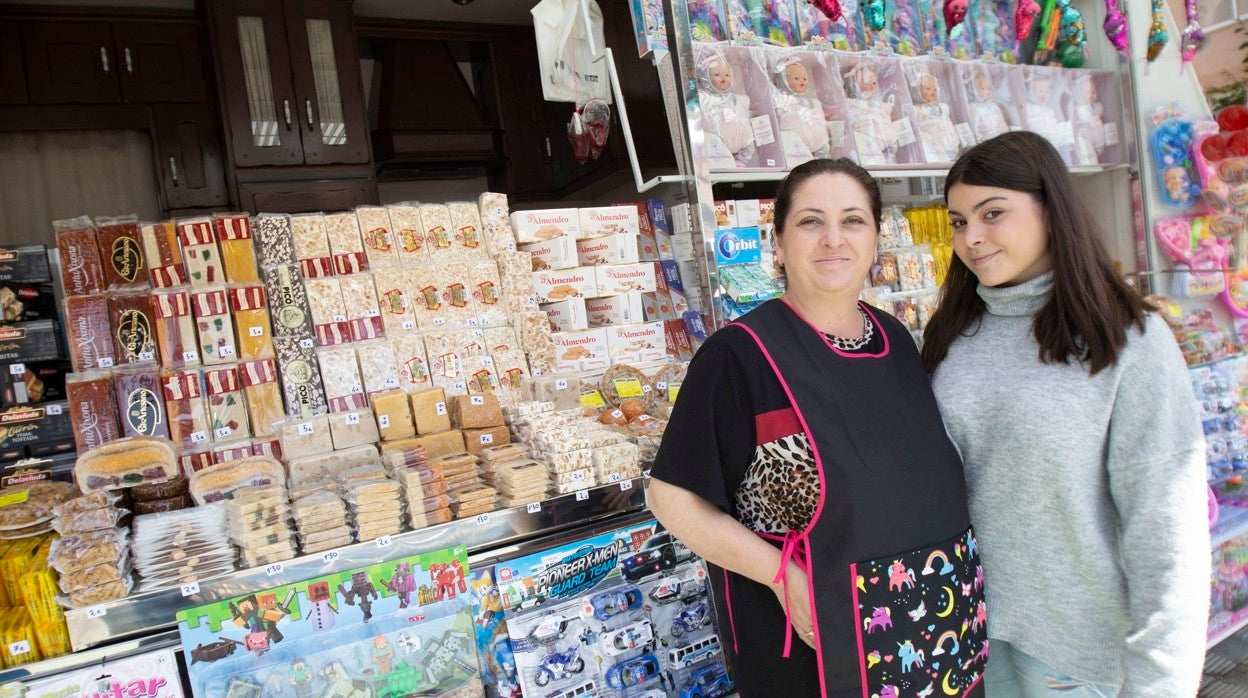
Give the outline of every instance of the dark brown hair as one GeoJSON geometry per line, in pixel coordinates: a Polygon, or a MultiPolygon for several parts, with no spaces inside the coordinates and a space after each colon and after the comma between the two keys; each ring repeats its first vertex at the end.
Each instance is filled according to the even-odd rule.
{"type": "Polygon", "coordinates": [[[823,158],[808,161],[792,169],[778,187],[775,197],[774,212],[775,235],[783,234],[783,227],[795,195],[802,185],[814,177],[825,174],[844,174],[851,178],[865,190],[869,197],[873,218],[872,225],[877,226],[882,215],[882,198],[878,183],[865,168],[847,158],[829,159],[823,158]]]}
{"type": "MultiPolygon", "coordinates": [[[[1133,324],[1143,328],[1147,305],[1141,295],[1115,272],[1092,220],[1076,197],[1070,175],[1058,152],[1046,139],[1029,131],[1007,132],[971,148],[958,159],[946,177],[946,193],[957,184],[1001,188],[1030,194],[1042,207],[1048,227],[1048,245],[1054,268],[1053,295],[1036,314],[1032,327],[1041,363],[1070,363],[1072,358],[1087,367],[1090,376],[1115,363],[1133,324]]],[[[946,356],[951,344],[960,336],[975,334],[986,307],[977,292],[978,280],[955,254],[942,288],[940,303],[925,331],[922,357],[929,372],[934,372],[946,356]]]]}

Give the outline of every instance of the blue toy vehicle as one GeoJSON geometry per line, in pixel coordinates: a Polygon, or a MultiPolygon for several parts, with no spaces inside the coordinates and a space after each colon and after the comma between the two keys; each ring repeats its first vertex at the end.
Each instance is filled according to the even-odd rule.
{"type": "Polygon", "coordinates": [[[536,685],[544,687],[552,681],[561,680],[582,672],[585,667],[584,659],[579,656],[579,645],[573,645],[561,652],[553,652],[542,657],[534,675],[534,681],[536,685]]]}
{"type": "Polygon", "coordinates": [[[649,682],[658,678],[660,670],[657,658],[653,654],[647,653],[611,667],[606,674],[607,683],[612,687],[620,691],[649,682]]]}
{"type": "Polygon", "coordinates": [[[593,610],[594,617],[604,621],[617,614],[640,608],[643,603],[644,597],[640,589],[634,585],[627,585],[622,587],[595,595],[590,600],[590,604],[593,610]]]}
{"type": "Polygon", "coordinates": [[[686,634],[691,633],[708,624],[711,620],[707,601],[700,601],[681,609],[673,619],[670,633],[673,638],[679,638],[686,634]]]}
{"type": "Polygon", "coordinates": [[[692,671],[689,682],[680,694],[680,698],[713,698],[726,695],[733,689],[733,683],[728,677],[725,668],[719,664],[714,664],[709,666],[696,669],[692,671]]]}

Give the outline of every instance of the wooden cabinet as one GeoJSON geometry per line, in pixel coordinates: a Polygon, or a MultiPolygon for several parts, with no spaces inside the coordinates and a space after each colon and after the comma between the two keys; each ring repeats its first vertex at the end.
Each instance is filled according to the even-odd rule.
{"type": "Polygon", "coordinates": [[[15,24],[0,22],[0,104],[25,104],[28,100],[19,30],[15,24]]]}
{"type": "Polygon", "coordinates": [[[225,182],[224,165],[218,139],[214,112],[206,105],[159,104],[153,107],[154,148],[157,170],[160,175],[166,209],[178,209],[226,206],[229,202],[225,182]]]}
{"type": "Polygon", "coordinates": [[[31,104],[103,103],[201,102],[206,99],[201,47],[197,28],[191,24],[164,23],[30,21],[17,24],[25,59],[25,75],[31,104]]]}
{"type": "Polygon", "coordinates": [[[269,0],[210,0],[207,4],[232,153],[236,167],[345,164],[370,163],[364,102],[349,1],[345,0],[287,0],[282,4],[269,0]]]}
{"type": "Polygon", "coordinates": [[[353,209],[358,206],[378,203],[378,192],[375,180],[351,179],[291,182],[263,182],[239,183],[239,203],[242,210],[290,213],[318,211],[337,211],[353,209]]]}

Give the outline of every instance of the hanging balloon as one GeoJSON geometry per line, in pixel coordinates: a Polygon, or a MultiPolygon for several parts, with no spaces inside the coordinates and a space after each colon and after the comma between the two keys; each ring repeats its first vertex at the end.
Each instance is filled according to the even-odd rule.
{"type": "Polygon", "coordinates": [[[943,7],[943,13],[946,24],[947,35],[951,35],[954,28],[963,22],[968,10],[968,0],[945,0],[943,7]]]}
{"type": "Polygon", "coordinates": [[[1040,6],[1036,0],[1020,0],[1015,8],[1014,18],[1015,20],[1015,35],[1017,40],[1022,41],[1026,39],[1030,33],[1035,19],[1039,14],[1041,10],[1040,6]]]}
{"type": "Polygon", "coordinates": [[[1188,23],[1181,34],[1181,59],[1184,64],[1190,62],[1205,40],[1205,34],[1199,22],[1198,11],[1195,0],[1185,0],[1186,19],[1188,23]]]}
{"type": "Polygon", "coordinates": [[[1157,58],[1168,41],[1168,35],[1162,14],[1162,0],[1152,0],[1152,10],[1151,23],[1147,43],[1147,60],[1152,61],[1157,58]]]}
{"type": "Polygon", "coordinates": [[[862,0],[861,10],[867,27],[870,31],[878,32],[883,31],[886,25],[886,17],[885,13],[884,0],[862,0]]]}
{"type": "Polygon", "coordinates": [[[809,4],[813,6],[831,22],[837,22],[841,20],[843,16],[840,0],[809,0],[809,4]]]}
{"type": "Polygon", "coordinates": [[[1117,51],[1127,53],[1129,46],[1129,34],[1126,19],[1119,6],[1117,0],[1105,0],[1106,8],[1106,17],[1103,27],[1106,35],[1117,51]]]}
{"type": "Polygon", "coordinates": [[[1072,6],[1069,0],[1059,0],[1060,12],[1060,30],[1062,38],[1067,42],[1081,49],[1086,45],[1087,38],[1083,17],[1079,10],[1072,6]]]}

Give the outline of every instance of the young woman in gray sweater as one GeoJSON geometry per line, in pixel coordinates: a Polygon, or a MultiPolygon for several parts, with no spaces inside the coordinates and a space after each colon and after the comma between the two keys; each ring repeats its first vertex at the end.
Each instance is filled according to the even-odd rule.
{"type": "Polygon", "coordinates": [[[939,308],[928,327],[922,352],[946,425],[964,460],[972,524],[978,534],[986,581],[990,658],[984,681],[988,696],[1194,696],[1202,673],[1210,578],[1203,435],[1184,362],[1168,327],[1115,272],[1057,151],[1042,136],[1021,131],[1003,134],[969,150],[951,168],[945,185],[956,249],[939,308]]]}

